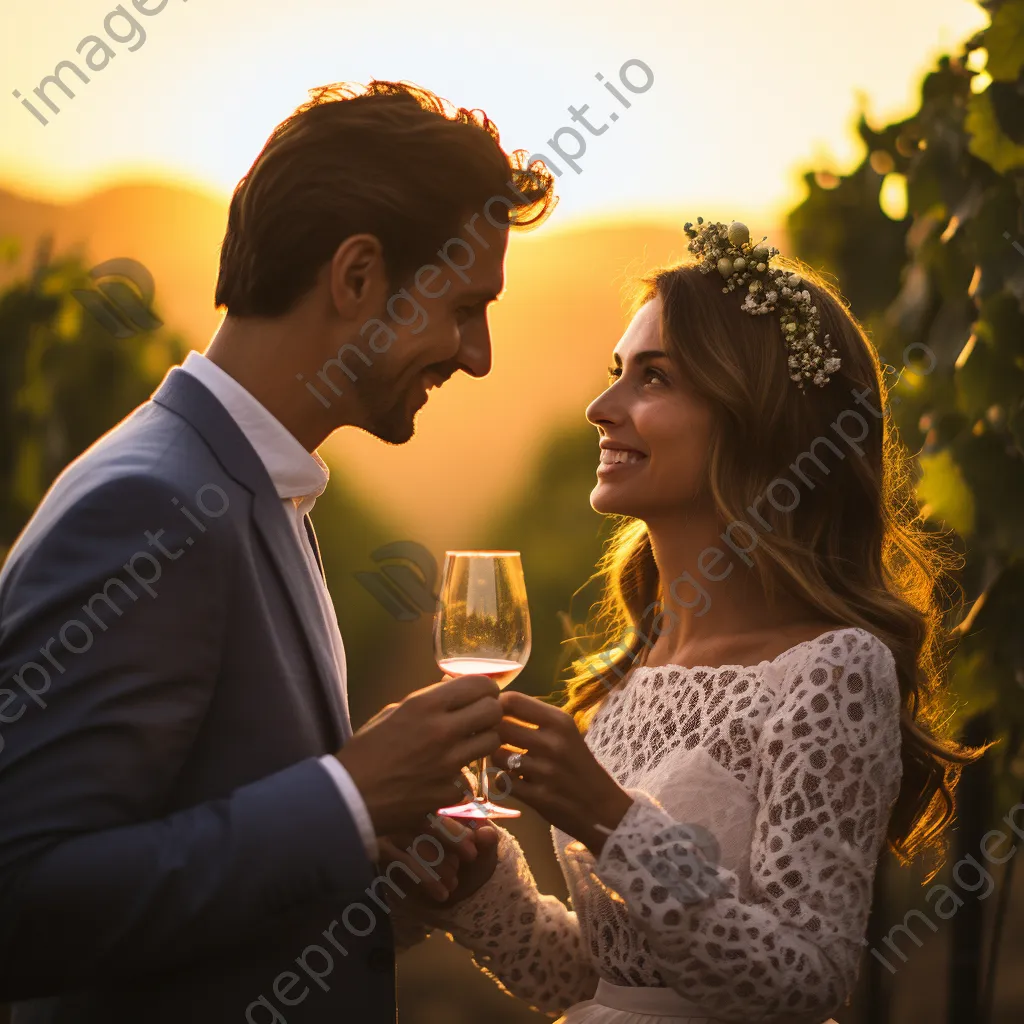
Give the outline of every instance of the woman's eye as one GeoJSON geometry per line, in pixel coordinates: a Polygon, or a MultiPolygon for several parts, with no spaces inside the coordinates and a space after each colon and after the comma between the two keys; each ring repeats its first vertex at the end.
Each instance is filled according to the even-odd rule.
{"type": "MultiPolygon", "coordinates": [[[[653,367],[648,366],[644,371],[643,376],[643,381],[657,381],[661,383],[667,383],[667,379],[663,373],[653,367]]],[[[608,367],[608,377],[609,385],[622,376],[622,367],[608,367]]]]}

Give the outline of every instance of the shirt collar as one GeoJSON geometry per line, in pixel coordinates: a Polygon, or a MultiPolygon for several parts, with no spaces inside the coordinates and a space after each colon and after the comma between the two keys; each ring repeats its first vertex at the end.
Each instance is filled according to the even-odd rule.
{"type": "Polygon", "coordinates": [[[181,368],[199,380],[221,403],[242,431],[264,465],[279,497],[283,499],[292,499],[302,514],[307,513],[326,488],[330,472],[318,453],[308,453],[300,442],[249,392],[223,369],[199,352],[193,351],[186,356],[181,368]]]}

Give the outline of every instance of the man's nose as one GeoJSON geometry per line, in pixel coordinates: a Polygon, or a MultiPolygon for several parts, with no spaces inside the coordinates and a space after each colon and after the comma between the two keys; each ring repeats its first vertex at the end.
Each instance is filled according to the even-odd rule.
{"type": "Polygon", "coordinates": [[[490,371],[492,364],[492,357],[490,333],[487,326],[473,328],[463,332],[458,357],[461,368],[474,377],[483,377],[490,371]]]}

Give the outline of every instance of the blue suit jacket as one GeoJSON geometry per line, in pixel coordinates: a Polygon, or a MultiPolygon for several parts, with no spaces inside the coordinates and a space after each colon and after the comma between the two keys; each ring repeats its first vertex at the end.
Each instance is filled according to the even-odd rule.
{"type": "Polygon", "coordinates": [[[294,534],[265,468],[233,420],[201,382],[175,367],[153,396],[61,473],[13,547],[0,577],[0,1001],[18,1001],[14,1021],[155,1024],[162,1022],[394,1022],[394,946],[383,902],[367,894],[375,875],[354,821],[317,757],[341,748],[351,731],[328,658],[331,650],[307,568],[294,554],[294,534]]]}

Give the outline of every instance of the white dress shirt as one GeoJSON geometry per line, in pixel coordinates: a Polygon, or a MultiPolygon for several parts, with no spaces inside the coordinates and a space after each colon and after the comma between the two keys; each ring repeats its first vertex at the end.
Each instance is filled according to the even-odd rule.
{"type": "MultiPolygon", "coordinates": [[[[310,454],[287,429],[238,382],[213,362],[197,351],[191,351],[183,362],[182,369],[194,376],[216,397],[239,427],[264,465],[293,527],[296,546],[290,557],[302,558],[313,582],[332,647],[338,690],[347,711],[347,673],[345,652],[334,608],[307,534],[303,520],[327,486],[330,471],[316,452],[310,454]]],[[[320,761],[332,779],[356,823],[371,861],[377,861],[378,847],[374,827],[362,796],[348,772],[333,755],[325,755],[320,761]]]]}

